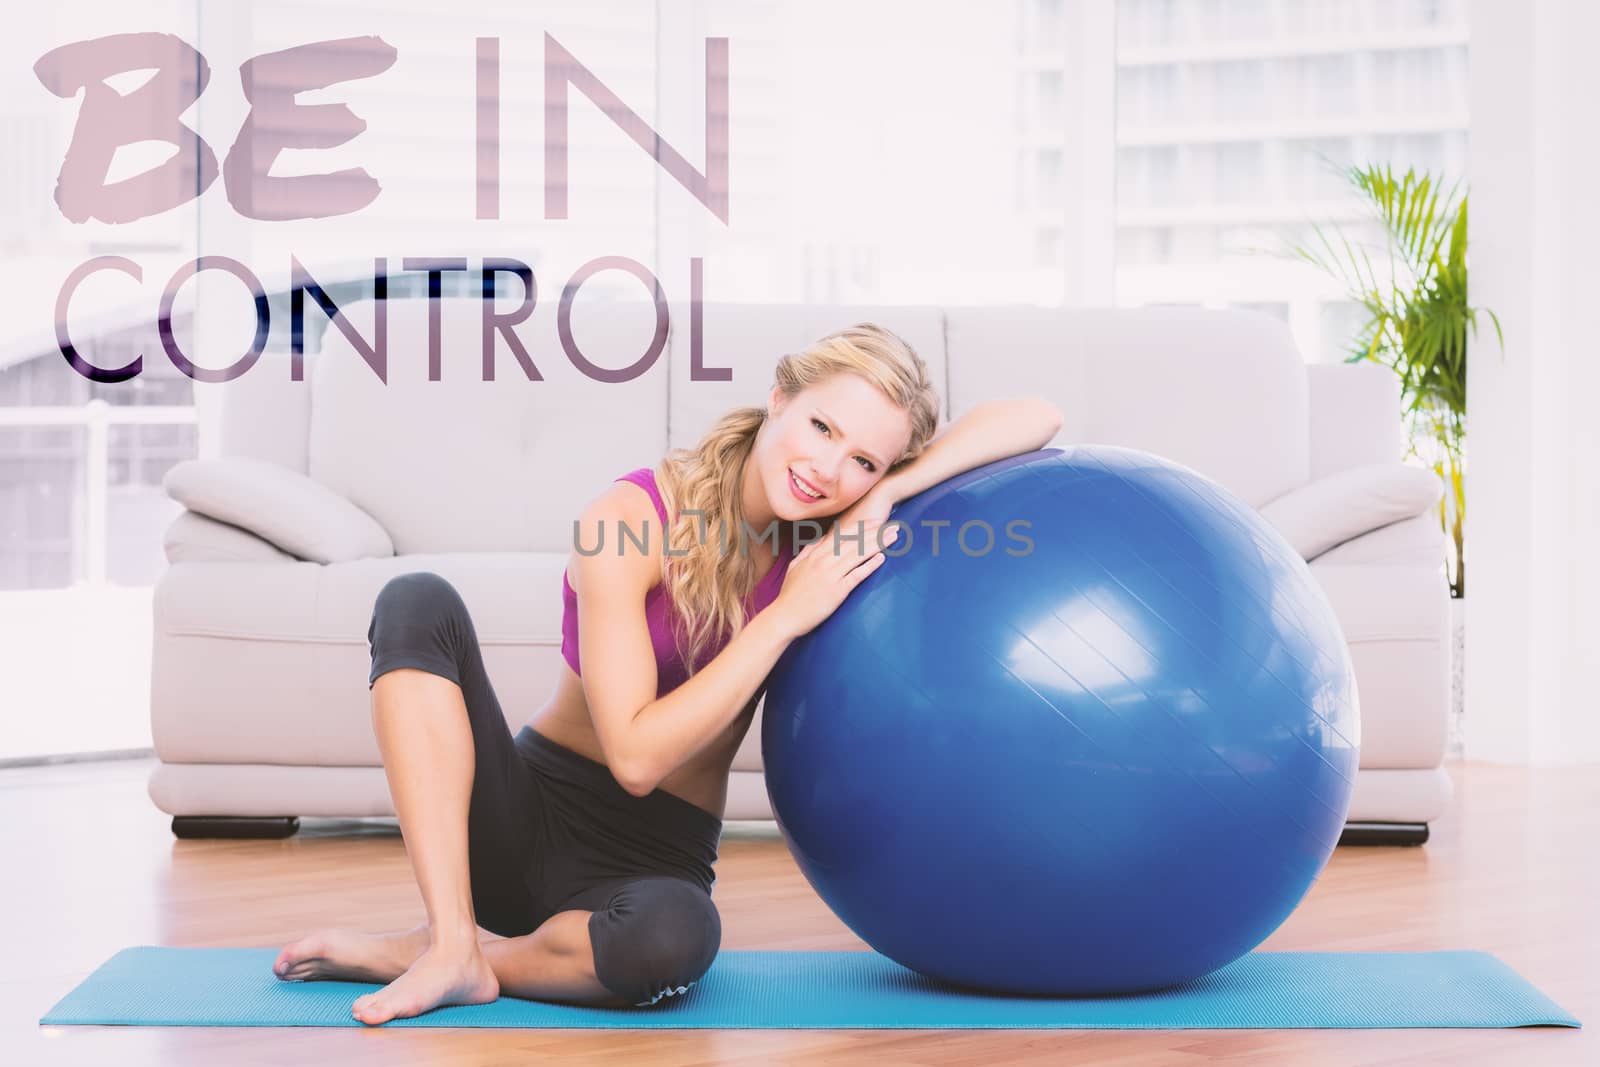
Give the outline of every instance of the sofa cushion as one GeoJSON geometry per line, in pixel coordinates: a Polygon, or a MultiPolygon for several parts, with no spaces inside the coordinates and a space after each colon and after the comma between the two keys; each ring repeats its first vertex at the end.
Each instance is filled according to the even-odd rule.
{"type": "MultiPolygon", "coordinates": [[[[515,329],[543,381],[530,381],[505,342],[496,343],[495,381],[483,381],[481,300],[475,297],[439,300],[439,380],[429,380],[429,300],[387,300],[388,367],[386,384],[336,327],[329,327],[311,373],[312,398],[308,463],[311,475],[373,515],[391,535],[397,553],[521,551],[568,552],[571,546],[573,519],[618,476],[658,461],[666,443],[666,352],[652,368],[630,382],[599,382],[579,370],[568,358],[558,336],[553,298],[515,329]]],[[[654,305],[638,303],[603,304],[578,300],[572,314],[573,337],[583,358],[608,369],[626,368],[643,356],[655,331],[654,305]]],[[[375,302],[359,300],[341,310],[363,338],[373,338],[375,302]]]]}
{"type": "Polygon", "coordinates": [[[1439,561],[1454,551],[1454,545],[1446,535],[1436,511],[1431,511],[1387,525],[1341,544],[1318,556],[1317,563],[1427,563],[1439,561]]]}
{"type": "Polygon", "coordinates": [[[1331,363],[1313,363],[1306,366],[1309,401],[1310,479],[1314,481],[1341,470],[1374,463],[1393,462],[1406,453],[1401,406],[1400,380],[1388,366],[1372,361],[1331,363]]]}
{"type": "Polygon", "coordinates": [[[163,533],[163,546],[165,557],[169,563],[196,562],[293,562],[296,558],[253,533],[184,509],[169,524],[163,533]]]}
{"type": "Polygon", "coordinates": [[[1444,492],[1438,475],[1429,469],[1390,462],[1345,469],[1288,492],[1262,506],[1259,511],[1305,559],[1314,559],[1335,546],[1395,522],[1411,518],[1436,507],[1444,492]]]}
{"type": "Polygon", "coordinates": [[[568,556],[554,553],[449,553],[397,556],[324,566],[307,563],[265,563],[222,567],[172,566],[156,588],[154,609],[163,632],[264,640],[364,642],[377,593],[392,576],[415,571],[434,571],[457,587],[470,611],[480,640],[486,643],[547,643],[559,646],[561,636],[562,576],[568,556]]]}
{"type": "Polygon", "coordinates": [[[1191,467],[1256,506],[1308,481],[1307,383],[1304,363],[1284,323],[1263,314],[1168,307],[1079,310],[991,307],[948,309],[947,336],[952,414],[957,418],[980,401],[1008,395],[1037,394],[1051,400],[1063,411],[1063,426],[1052,444],[1099,443],[1141,449],[1191,467]]]}
{"type": "Polygon", "coordinates": [[[168,568],[155,589],[151,690],[153,738],[162,761],[169,763],[313,764],[323,766],[371,766],[380,763],[370,719],[368,627],[377,593],[392,576],[417,570],[437,572],[457,588],[467,606],[502,713],[513,731],[544,705],[565,667],[560,655],[561,578],[566,556],[541,553],[416,554],[324,566],[304,562],[284,563],[177,564],[168,568]]]}
{"type": "Polygon", "coordinates": [[[778,360],[785,354],[798,352],[826,334],[862,322],[872,322],[894,332],[911,345],[926,365],[943,404],[948,395],[942,313],[936,308],[905,307],[705,304],[703,311],[703,365],[708,368],[730,368],[731,381],[692,380],[691,347],[687,305],[675,309],[675,328],[671,339],[672,367],[670,438],[671,448],[691,448],[722,414],[737,406],[765,406],[778,360]]]}
{"type": "Polygon", "coordinates": [[[163,488],[189,510],[249,532],[300,559],[321,563],[335,563],[364,558],[393,556],[395,547],[382,526],[353,503],[308,476],[270,462],[240,457],[187,460],[174,465],[163,477],[163,488]]]}
{"type": "MultiPolygon", "coordinates": [[[[212,390],[197,393],[218,408],[218,454],[225,456],[240,456],[272,462],[301,474],[308,471],[307,455],[311,381],[292,379],[292,354],[271,347],[261,354],[248,372],[212,390]]],[[[316,305],[307,300],[308,309],[316,305]]]]}

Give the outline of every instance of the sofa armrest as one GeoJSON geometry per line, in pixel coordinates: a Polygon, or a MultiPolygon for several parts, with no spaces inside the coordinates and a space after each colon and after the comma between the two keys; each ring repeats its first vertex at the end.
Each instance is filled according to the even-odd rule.
{"type": "Polygon", "coordinates": [[[300,559],[325,563],[394,556],[393,540],[376,520],[345,498],[307,476],[274,463],[239,457],[183,461],[169,469],[162,484],[169,495],[195,513],[240,528],[300,559]]]}
{"type": "Polygon", "coordinates": [[[1279,496],[1261,507],[1259,513],[1273,525],[1306,560],[1314,559],[1336,546],[1393,523],[1423,514],[1437,507],[1445,491],[1442,482],[1433,471],[1400,463],[1384,463],[1354,467],[1324,477],[1279,496]]]}
{"type": "Polygon", "coordinates": [[[1338,545],[1317,557],[1316,563],[1406,564],[1411,563],[1431,563],[1443,567],[1449,544],[1436,509],[1430,509],[1421,514],[1384,526],[1338,545]]]}
{"type": "Polygon", "coordinates": [[[172,564],[191,562],[295,562],[296,558],[247,530],[218,521],[186,509],[176,516],[164,532],[163,547],[167,561],[172,564]]]}

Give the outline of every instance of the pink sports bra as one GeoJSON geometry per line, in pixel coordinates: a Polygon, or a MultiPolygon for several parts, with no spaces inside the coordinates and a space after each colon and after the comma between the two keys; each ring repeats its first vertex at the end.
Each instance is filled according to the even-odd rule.
{"type": "MultiPolygon", "coordinates": [[[[672,629],[670,598],[665,583],[657,583],[647,594],[645,608],[648,625],[657,665],[658,683],[657,697],[663,696],[686,680],[689,672],[684,657],[678,648],[672,629]]],[[[563,571],[563,612],[561,652],[573,671],[581,677],[577,595],[563,571]]],[[[781,546],[776,561],[747,597],[745,603],[747,620],[774,600],[779,592],[792,555],[781,546]]],[[[654,471],[650,468],[639,468],[613,481],[631,481],[647,490],[665,529],[669,527],[665,506],[655,482],[654,471]]],[[[728,643],[724,640],[707,646],[697,667],[703,666],[728,643]]]]}

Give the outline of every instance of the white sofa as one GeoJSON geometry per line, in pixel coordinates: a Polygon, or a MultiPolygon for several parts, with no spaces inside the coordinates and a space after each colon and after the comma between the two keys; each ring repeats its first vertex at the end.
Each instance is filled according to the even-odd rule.
{"type": "MultiPolygon", "coordinates": [[[[1259,509],[1308,557],[1342,624],[1356,669],[1362,716],[1360,771],[1344,841],[1421,842],[1452,795],[1444,761],[1449,687],[1448,597],[1437,506],[1442,490],[1432,473],[1404,466],[1397,381],[1377,364],[1306,365],[1281,322],[1259,314],[1174,308],[1090,311],[1016,308],[705,305],[702,365],[732,368],[732,381],[691,379],[690,308],[671,305],[672,330],[656,364],[629,382],[595,382],[565,356],[551,307],[516,327],[542,380],[530,381],[502,340],[493,381],[483,381],[478,300],[451,298],[439,302],[440,380],[428,380],[428,301],[389,300],[386,384],[342,334],[331,326],[295,383],[287,353],[268,353],[244,376],[220,388],[220,455],[175,466],[166,488],[186,505],[165,536],[168,563],[154,593],[152,724],[158,763],[147,788],[180,836],[291,834],[305,817],[394,815],[369,719],[367,627],[376,592],[397,573],[431,569],[453,582],[471,609],[497,693],[513,731],[544,703],[560,672],[561,579],[576,513],[617,476],[694,441],[729,406],[764,402],[775,360],[834,328],[870,319],[901,333],[927,360],[953,418],[986,398],[1038,393],[1066,415],[1056,446],[1086,441],[1142,448],[1193,467],[1259,509]]],[[[572,329],[585,359],[609,369],[633,365],[651,344],[656,308],[643,304],[579,304],[572,329]]],[[[735,763],[727,819],[771,818],[761,772],[759,717],[735,763]]],[[[375,304],[346,305],[344,319],[370,340],[375,304]]]]}

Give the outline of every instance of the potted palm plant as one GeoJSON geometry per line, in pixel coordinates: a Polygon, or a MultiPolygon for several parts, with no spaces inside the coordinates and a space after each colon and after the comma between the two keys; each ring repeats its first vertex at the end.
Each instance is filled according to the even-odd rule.
{"type": "Polygon", "coordinates": [[[1364,322],[1350,345],[1347,362],[1370,360],[1389,366],[1400,379],[1408,445],[1407,459],[1416,457],[1437,472],[1446,488],[1440,507],[1440,522],[1453,548],[1445,559],[1455,625],[1456,712],[1460,712],[1460,664],[1465,588],[1464,536],[1468,332],[1476,336],[1480,311],[1492,322],[1503,353],[1503,337],[1498,319],[1490,309],[1473,307],[1468,303],[1467,239],[1468,211],[1466,193],[1429,173],[1410,169],[1398,176],[1388,164],[1346,167],[1344,174],[1381,223],[1384,247],[1375,254],[1335,228],[1312,227],[1311,246],[1296,246],[1294,254],[1341,281],[1349,294],[1365,310],[1364,322]]]}

